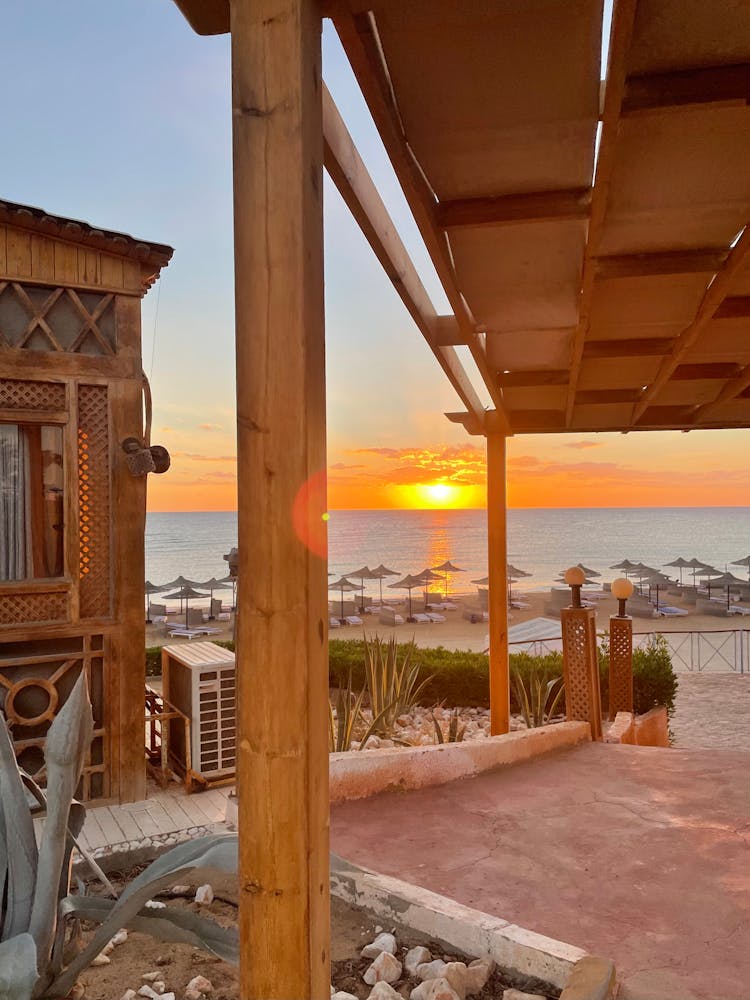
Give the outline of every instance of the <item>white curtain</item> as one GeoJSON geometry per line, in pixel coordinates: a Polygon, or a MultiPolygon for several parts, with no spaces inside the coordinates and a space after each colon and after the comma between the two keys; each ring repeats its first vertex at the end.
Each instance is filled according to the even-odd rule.
{"type": "Polygon", "coordinates": [[[16,425],[0,423],[0,580],[14,580],[27,578],[31,569],[31,541],[29,529],[29,493],[28,486],[29,464],[28,444],[22,429],[16,425]]]}

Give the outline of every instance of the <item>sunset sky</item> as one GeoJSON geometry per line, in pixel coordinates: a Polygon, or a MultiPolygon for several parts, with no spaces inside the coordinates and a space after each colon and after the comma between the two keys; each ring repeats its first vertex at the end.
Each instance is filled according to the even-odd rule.
{"type": "MultiPolygon", "coordinates": [[[[143,356],[154,394],[154,442],[168,446],[174,460],[169,474],[149,480],[149,506],[153,511],[231,509],[236,507],[229,39],[197,37],[169,0],[131,0],[116,3],[97,0],[12,0],[5,5],[0,47],[6,82],[1,197],[175,246],[175,258],[143,302],[143,356]]],[[[460,404],[328,179],[325,194],[329,505],[333,508],[484,506],[485,499],[484,441],[449,423],[442,414],[460,404]]],[[[524,436],[509,441],[509,499],[512,506],[690,506],[750,504],[750,431],[613,435],[524,436]]],[[[449,310],[364,103],[329,24],[324,31],[324,76],[439,311],[449,310]]]]}

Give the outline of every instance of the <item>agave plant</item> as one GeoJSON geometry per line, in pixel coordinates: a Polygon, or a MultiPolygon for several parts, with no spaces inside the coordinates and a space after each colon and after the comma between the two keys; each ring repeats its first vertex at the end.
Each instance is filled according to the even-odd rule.
{"type": "MultiPolygon", "coordinates": [[[[352,741],[356,736],[358,730],[365,730],[359,741],[359,750],[363,750],[367,742],[381,723],[381,716],[376,716],[368,726],[362,711],[362,705],[366,691],[363,689],[355,696],[352,689],[352,678],[350,670],[346,689],[339,688],[337,695],[335,709],[329,698],[329,752],[341,752],[350,750],[352,741]]],[[[386,712],[391,707],[386,706],[386,712]]]]}
{"type": "Polygon", "coordinates": [[[391,735],[398,716],[409,713],[418,702],[420,696],[431,679],[431,675],[419,682],[420,665],[411,663],[415,647],[413,643],[407,645],[402,661],[398,661],[398,647],[395,637],[391,636],[387,643],[376,636],[371,640],[365,640],[365,678],[374,722],[378,721],[374,732],[386,735],[391,735]]]}
{"type": "Polygon", "coordinates": [[[512,675],[515,691],[527,728],[536,728],[544,725],[554,716],[564,690],[564,682],[562,677],[550,677],[546,671],[533,668],[526,678],[517,667],[512,667],[512,675]]]}
{"type": "MultiPolygon", "coordinates": [[[[445,733],[441,725],[436,718],[434,708],[431,712],[431,715],[435,731],[436,739],[437,744],[463,742],[466,731],[466,725],[459,725],[459,710],[456,706],[450,713],[448,729],[445,733]]],[[[438,708],[442,708],[441,704],[438,708]]]]}
{"type": "Polygon", "coordinates": [[[151,933],[169,942],[186,942],[233,962],[238,960],[238,933],[190,912],[148,905],[156,893],[193,869],[202,868],[237,871],[237,839],[232,836],[211,837],[178,846],[154,861],[117,899],[70,895],[71,854],[84,823],[85,808],[74,799],[93,729],[93,719],[83,672],[48,732],[45,750],[47,777],[46,795],[18,766],[6,722],[0,723],[0,1000],[31,1000],[66,997],[80,974],[122,926],[151,933]],[[80,918],[100,925],[85,948],[79,948],[70,931],[80,918]],[[45,808],[46,814],[40,846],[37,850],[29,798],[45,808]]]}

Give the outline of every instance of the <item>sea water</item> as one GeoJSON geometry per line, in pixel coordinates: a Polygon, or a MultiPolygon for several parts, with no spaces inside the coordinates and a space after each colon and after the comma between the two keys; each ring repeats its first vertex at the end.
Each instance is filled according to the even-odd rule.
{"type": "MultiPolygon", "coordinates": [[[[746,578],[747,568],[730,566],[731,561],[750,555],[750,507],[713,507],[709,508],[519,509],[508,511],[508,561],[532,575],[521,583],[526,590],[548,588],[565,567],[580,562],[611,580],[619,572],[608,567],[626,558],[660,568],[677,577],[679,572],[664,565],[677,557],[696,558],[746,578]]],[[[483,510],[331,510],[329,525],[329,569],[337,578],[365,565],[384,565],[402,575],[415,574],[449,560],[465,572],[453,574],[448,585],[457,591],[473,589],[471,581],[487,575],[487,519],[483,510]]],[[[227,575],[228,567],[222,556],[237,544],[237,512],[193,512],[185,513],[150,513],[146,521],[146,577],[157,585],[181,575],[195,581],[227,575]]],[[[377,594],[378,583],[369,583],[367,590],[377,594]]],[[[686,581],[692,578],[689,570],[682,572],[686,581]]],[[[384,587],[400,577],[384,580],[384,587]]]]}

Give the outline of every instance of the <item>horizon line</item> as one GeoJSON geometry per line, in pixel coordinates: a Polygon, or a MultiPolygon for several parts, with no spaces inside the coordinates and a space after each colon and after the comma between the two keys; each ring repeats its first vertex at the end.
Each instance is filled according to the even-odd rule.
{"type": "MultiPolygon", "coordinates": [[[[562,510],[665,510],[750,509],[750,504],[673,504],[669,505],[657,504],[640,504],[616,505],[601,504],[582,506],[520,506],[508,505],[507,510],[562,510]]],[[[370,508],[352,507],[328,508],[327,512],[365,512],[370,513],[399,512],[421,512],[486,511],[487,507],[380,507],[370,508]]],[[[223,508],[221,509],[159,510],[147,510],[146,514],[213,513],[238,513],[238,508],[223,508]]]]}

